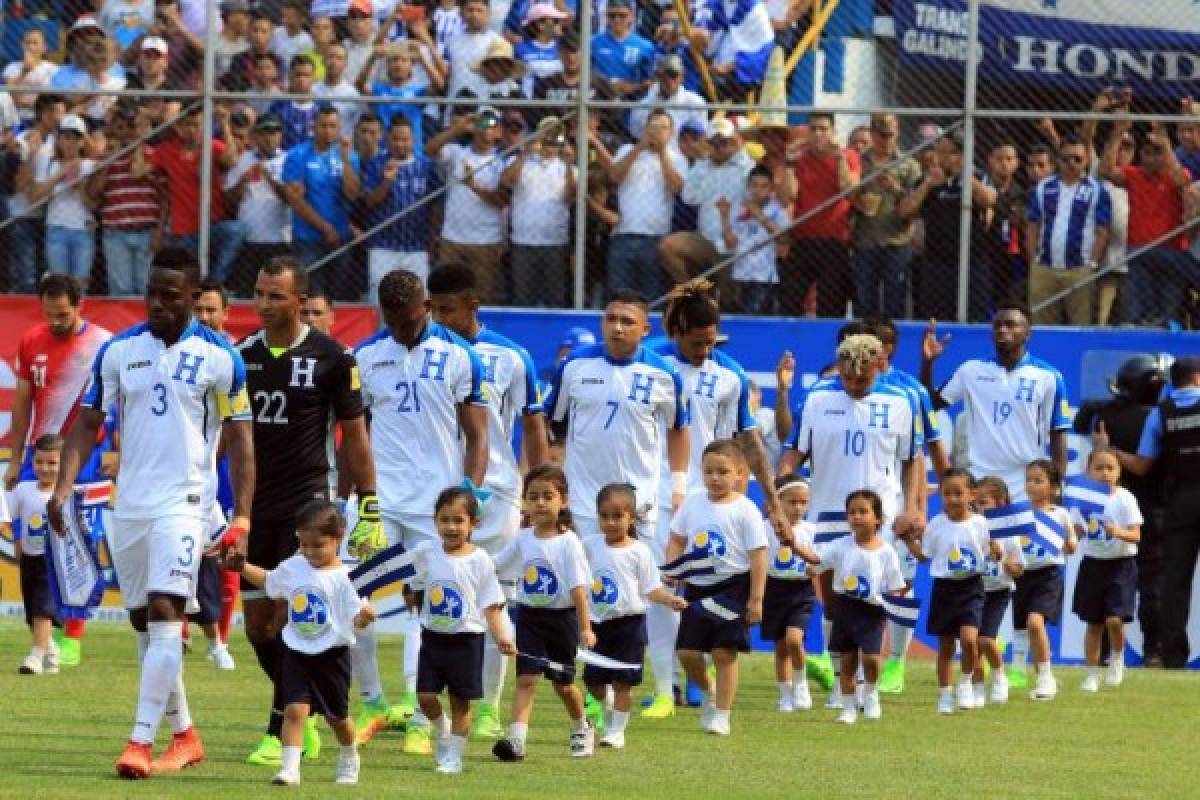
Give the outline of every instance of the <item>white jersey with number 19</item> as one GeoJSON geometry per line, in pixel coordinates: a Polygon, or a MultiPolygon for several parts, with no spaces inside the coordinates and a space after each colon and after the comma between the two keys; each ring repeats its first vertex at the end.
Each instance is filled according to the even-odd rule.
{"type": "Polygon", "coordinates": [[[222,335],[193,320],[174,344],[168,346],[142,323],[105,342],[97,354],[83,405],[102,413],[115,406],[120,418],[122,439],[120,453],[120,487],[114,511],[121,518],[150,520],[175,515],[209,520],[217,489],[216,456],[221,420],[250,421],[250,412],[245,390],[245,369],[242,359],[222,335]]]}

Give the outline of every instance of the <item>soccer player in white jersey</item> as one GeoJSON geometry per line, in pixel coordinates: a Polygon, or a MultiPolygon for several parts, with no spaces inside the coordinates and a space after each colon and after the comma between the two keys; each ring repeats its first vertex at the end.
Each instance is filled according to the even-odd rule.
{"type": "Polygon", "coordinates": [[[651,542],[657,526],[658,508],[656,490],[665,433],[672,488],[671,508],[676,509],[686,495],[690,437],[687,427],[687,401],[678,371],[657,354],[642,345],[649,330],[648,307],[645,300],[630,290],[618,290],[607,304],[602,322],[603,343],[575,350],[558,368],[545,403],[551,422],[566,443],[565,468],[571,490],[570,509],[576,530],[582,538],[601,535],[593,502],[600,489],[611,483],[631,483],[638,491],[639,537],[651,542]]]}
{"type": "Polygon", "coordinates": [[[98,353],[81,411],[69,434],[56,487],[46,509],[53,529],[63,531],[63,510],[81,466],[92,449],[107,408],[121,408],[123,444],[120,457],[121,491],[117,498],[109,544],[124,602],[138,636],[141,676],[136,719],[131,737],[115,766],[121,777],[136,779],[189,766],[203,759],[203,747],[191,721],[182,679],[182,628],[186,600],[193,595],[215,495],[217,442],[223,435],[234,491],[234,517],[222,546],[244,548],[254,483],[254,459],[243,361],[223,337],[192,319],[199,269],[188,253],[168,248],[156,254],[146,290],[147,320],[108,341],[98,353]],[[169,749],[151,765],[154,736],[165,712],[175,733],[169,749]]]}
{"type": "MultiPolygon", "coordinates": [[[[890,526],[896,535],[903,536],[922,530],[925,520],[923,497],[926,479],[916,458],[922,446],[922,423],[911,393],[880,381],[883,347],[877,338],[863,333],[847,337],[837,348],[838,376],[816,383],[807,394],[798,427],[780,462],[780,470],[792,471],[809,459],[811,471],[809,520],[815,522],[821,513],[843,512],[847,495],[859,489],[870,489],[882,497],[885,529],[890,526]]],[[[833,597],[828,573],[822,576],[823,597],[833,597]]],[[[839,664],[839,653],[829,652],[836,672],[839,664]]],[[[835,707],[839,703],[836,685],[829,705],[835,707]]]]}
{"type": "MultiPolygon", "coordinates": [[[[718,439],[735,439],[742,448],[750,470],[764,493],[766,512],[780,539],[790,541],[791,531],[775,492],[770,463],[756,419],[750,408],[750,381],[738,362],[716,349],[721,313],[710,282],[700,279],[676,286],[669,294],[662,323],[669,338],[646,344],[679,372],[689,409],[689,433],[690,447],[687,493],[703,490],[702,454],[709,443],[718,439]]],[[[674,714],[673,681],[674,646],[679,624],[679,613],[666,606],[655,603],[647,611],[648,644],[656,688],[651,704],[641,712],[648,718],[664,718],[674,714]]],[[[670,532],[668,515],[662,513],[651,549],[662,562],[670,532]]],[[[672,484],[669,466],[664,458],[659,483],[659,506],[671,503],[672,484]]]]}
{"type": "Polygon", "coordinates": [[[973,359],[963,362],[940,390],[934,386],[933,362],[943,354],[948,337],[939,341],[933,320],[924,334],[921,379],[938,409],[963,402],[967,437],[968,468],[977,478],[992,475],[1004,478],[1014,503],[1025,499],[1025,468],[1030,462],[1046,456],[1047,449],[1062,475],[1067,473],[1067,435],[1070,411],[1062,374],[1048,363],[1029,354],[1027,347],[1031,331],[1029,312],[1018,304],[1001,304],[993,317],[992,328],[995,359],[973,359]]]}
{"type": "MultiPolygon", "coordinates": [[[[407,550],[438,538],[433,514],[436,498],[443,489],[468,481],[472,488],[483,486],[488,464],[488,421],[483,386],[483,366],[473,348],[461,337],[429,318],[430,304],[420,277],[409,270],[395,270],[384,276],[377,291],[384,330],[361,343],[355,350],[361,376],[364,402],[371,414],[371,431],[380,511],[389,544],[401,541],[407,550]]],[[[411,612],[403,616],[406,705],[415,703],[416,673],[420,642],[419,616],[411,612]]],[[[380,686],[374,635],[359,635],[355,653],[355,673],[361,685],[380,686]]],[[[404,744],[405,753],[428,755],[431,751],[428,723],[416,708],[404,744]]]]}
{"type": "MultiPolygon", "coordinates": [[[[436,267],[426,280],[434,319],[471,343],[483,366],[483,386],[487,402],[489,459],[483,488],[493,496],[483,505],[479,524],[472,533],[472,541],[494,557],[515,537],[520,527],[521,499],[521,475],[513,442],[516,419],[520,413],[523,455],[530,469],[548,461],[548,442],[544,416],[537,388],[537,375],[528,352],[521,346],[482,324],[477,316],[480,303],[474,271],[462,263],[449,263],[436,267]]],[[[494,638],[488,632],[483,661],[483,697],[474,719],[474,735],[497,739],[505,734],[497,714],[508,660],[500,652],[494,638]]],[[[509,581],[503,587],[510,601],[516,585],[509,581]]]]}

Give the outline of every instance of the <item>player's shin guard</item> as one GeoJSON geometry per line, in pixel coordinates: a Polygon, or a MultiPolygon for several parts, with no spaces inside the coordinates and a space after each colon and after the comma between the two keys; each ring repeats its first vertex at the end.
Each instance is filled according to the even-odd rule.
{"type": "Polygon", "coordinates": [[[373,626],[368,626],[364,629],[355,631],[356,642],[351,651],[353,674],[358,684],[360,697],[366,703],[376,703],[383,697],[383,687],[379,671],[378,660],[377,642],[373,626]]]}
{"type": "Polygon", "coordinates": [[[148,627],[148,645],[142,663],[138,706],[135,724],[130,738],[133,742],[147,744],[153,743],[159,725],[182,668],[182,622],[149,622],[148,627]]]}
{"type": "Polygon", "coordinates": [[[183,668],[182,661],[177,675],[174,687],[169,696],[165,708],[165,715],[173,733],[177,734],[185,731],[193,726],[183,680],[183,668]]]}
{"type": "Polygon", "coordinates": [[[673,690],[675,659],[675,643],[679,626],[679,613],[659,604],[655,603],[649,605],[646,612],[648,648],[649,659],[654,676],[656,695],[672,696],[673,690]]]}
{"type": "Polygon", "coordinates": [[[403,671],[406,693],[415,692],[419,655],[421,643],[421,627],[419,617],[415,612],[408,612],[403,619],[404,630],[403,651],[403,671]]]}
{"type": "Polygon", "coordinates": [[[1012,645],[1012,658],[1011,665],[1015,670],[1023,671],[1027,668],[1029,651],[1029,637],[1027,629],[1014,629],[1012,645]]]}

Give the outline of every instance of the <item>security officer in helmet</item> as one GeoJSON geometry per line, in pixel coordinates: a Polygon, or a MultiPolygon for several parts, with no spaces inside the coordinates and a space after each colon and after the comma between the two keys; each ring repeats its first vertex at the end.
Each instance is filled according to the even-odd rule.
{"type": "Polygon", "coordinates": [[[1165,490],[1165,510],[1161,531],[1163,566],[1161,630],[1162,664],[1168,668],[1186,668],[1190,650],[1187,633],[1194,570],[1200,551],[1200,356],[1186,356],[1174,361],[1169,370],[1171,394],[1148,414],[1136,453],[1123,451],[1120,456],[1123,468],[1138,475],[1148,475],[1156,466],[1162,469],[1162,480],[1165,490]]]}
{"type": "MultiPolygon", "coordinates": [[[[1107,385],[1113,398],[1102,402],[1091,401],[1083,404],[1074,420],[1075,433],[1091,436],[1095,445],[1106,443],[1126,453],[1137,453],[1146,418],[1157,404],[1167,381],[1167,369],[1170,360],[1168,356],[1144,354],[1128,358],[1107,385]]],[[[1137,556],[1139,592],[1138,616],[1144,639],[1143,655],[1146,666],[1161,666],[1160,634],[1161,629],[1162,557],[1161,527],[1163,504],[1161,469],[1155,469],[1145,476],[1123,469],[1120,484],[1134,494],[1145,519],[1137,556]]]]}

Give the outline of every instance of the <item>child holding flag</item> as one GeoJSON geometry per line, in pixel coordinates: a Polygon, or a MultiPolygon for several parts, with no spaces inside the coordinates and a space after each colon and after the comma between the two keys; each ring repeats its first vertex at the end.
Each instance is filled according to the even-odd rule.
{"type": "Polygon", "coordinates": [[[1128,490],[1118,485],[1121,469],[1116,450],[1109,447],[1097,447],[1090,452],[1087,465],[1089,478],[1102,484],[1108,490],[1108,498],[1101,512],[1086,518],[1082,547],[1083,557],[1077,574],[1071,610],[1087,625],[1084,644],[1088,669],[1080,690],[1093,693],[1100,689],[1100,659],[1103,635],[1107,629],[1111,652],[1105,683],[1113,688],[1122,684],[1124,669],[1125,624],[1132,621],[1136,605],[1137,577],[1136,555],[1143,518],[1136,499],[1128,490]]]}
{"type": "Polygon", "coordinates": [[[33,480],[19,482],[8,496],[6,504],[0,495],[0,525],[7,527],[11,523],[10,510],[20,523],[13,536],[20,577],[20,585],[26,620],[32,635],[32,648],[19,667],[20,674],[36,675],[59,672],[59,653],[51,635],[56,616],[56,610],[49,583],[45,553],[45,539],[49,531],[45,508],[57,481],[63,438],[55,434],[43,434],[34,443],[32,455],[33,480]]]}
{"type": "Polygon", "coordinates": [[[749,627],[761,621],[767,570],[767,535],[762,513],[739,489],[749,473],[741,446],[732,439],[720,439],[707,444],[701,457],[705,491],[690,494],[673,518],[666,556],[670,566],[678,560],[709,565],[687,577],[685,597],[691,603],[681,616],[676,646],[684,670],[705,695],[700,727],[708,733],[725,736],[730,734],[730,714],[738,683],[737,653],[750,651],[749,627]],[[715,686],[708,676],[704,654],[710,653],[717,672],[715,686]]]}
{"type": "Polygon", "coordinates": [[[1026,493],[1036,515],[1036,534],[1022,538],[1022,549],[1026,564],[1025,570],[1017,580],[1013,601],[1014,628],[1024,626],[1035,665],[1036,676],[1031,698],[1037,700],[1052,700],[1057,692],[1057,684],[1051,669],[1050,643],[1046,630],[1046,624],[1057,625],[1062,612],[1064,551],[1069,555],[1075,551],[1076,540],[1069,512],[1057,504],[1062,478],[1054,463],[1046,459],[1038,459],[1029,464],[1026,470],[1026,493]]]}
{"type": "MultiPolygon", "coordinates": [[[[1018,536],[1000,539],[1004,555],[999,559],[988,556],[983,574],[984,602],[979,633],[979,655],[972,679],[976,707],[981,707],[987,702],[1002,704],[1007,702],[1009,689],[1004,669],[1003,656],[998,643],[998,633],[1010,603],[1015,584],[1014,578],[1021,574],[1026,565],[1018,536]],[[992,671],[992,683],[990,693],[986,693],[984,667],[985,661],[992,671]]],[[[1007,507],[1010,503],[1007,485],[1003,479],[996,476],[987,476],[977,481],[974,493],[974,505],[980,513],[1007,507]]]]}
{"type": "Polygon", "coordinates": [[[597,498],[597,518],[602,537],[590,537],[585,546],[592,574],[590,612],[596,638],[595,653],[638,666],[637,670],[610,669],[589,664],[584,668],[584,681],[593,697],[604,698],[612,687],[613,708],[599,745],[621,750],[625,744],[624,734],[630,715],[633,687],[640,684],[647,640],[646,619],[647,599],[682,612],[688,603],[664,587],[652,552],[646,544],[637,540],[637,501],[634,486],[627,484],[610,484],[601,489],[597,498]]]}

